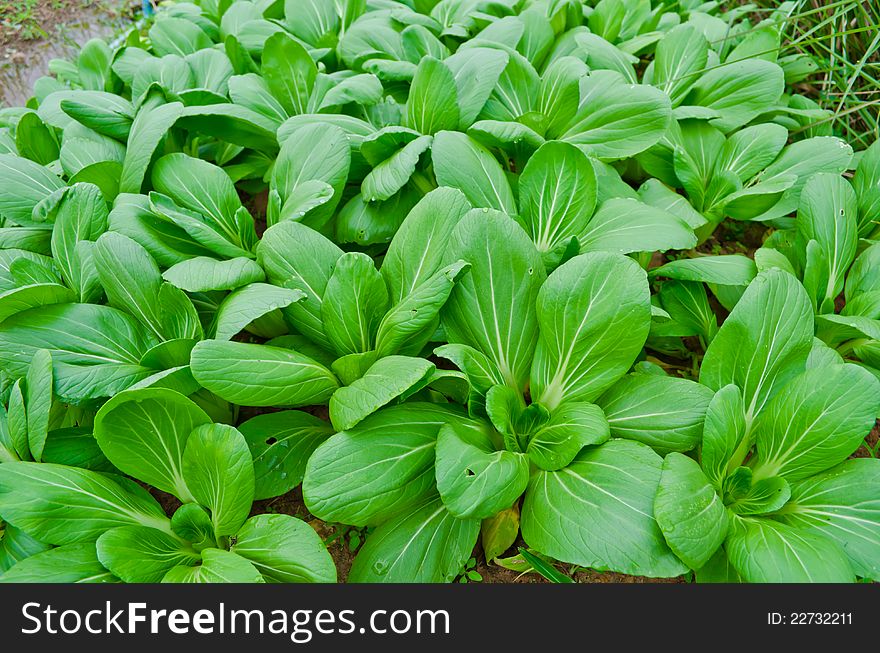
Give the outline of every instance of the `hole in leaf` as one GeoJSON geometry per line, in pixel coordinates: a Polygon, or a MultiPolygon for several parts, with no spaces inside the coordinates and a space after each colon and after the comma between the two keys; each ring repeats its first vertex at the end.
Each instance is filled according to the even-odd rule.
{"type": "Polygon", "coordinates": [[[466,468],[465,471],[465,475],[469,477],[474,476],[475,476],[475,474],[472,469],[468,468],[466,468]]]}
{"type": "Polygon", "coordinates": [[[270,437],[265,440],[267,445],[272,445],[278,442],[277,438],[273,437],[270,437]]]}

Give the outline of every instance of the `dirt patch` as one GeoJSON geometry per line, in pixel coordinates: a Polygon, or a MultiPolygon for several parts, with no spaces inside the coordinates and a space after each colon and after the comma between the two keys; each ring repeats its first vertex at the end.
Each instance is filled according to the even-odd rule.
{"type": "Polygon", "coordinates": [[[109,40],[132,24],[140,9],[141,3],[130,0],[8,0],[0,3],[0,106],[23,106],[31,95],[34,81],[47,73],[49,63],[53,58],[75,60],[81,46],[91,39],[97,37],[109,40]]]}

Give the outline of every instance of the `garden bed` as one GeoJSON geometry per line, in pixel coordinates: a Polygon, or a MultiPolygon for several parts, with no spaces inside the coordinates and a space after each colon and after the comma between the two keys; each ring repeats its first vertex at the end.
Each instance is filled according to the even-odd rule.
{"type": "MultiPolygon", "coordinates": [[[[247,582],[845,582],[880,579],[880,461],[880,145],[876,144],[878,41],[860,26],[877,20],[862,5],[650,3],[645,0],[237,1],[198,0],[165,4],[154,20],[56,59],[16,106],[0,114],[0,581],[247,582]]],[[[38,33],[80,5],[25,5],[11,21],[38,33]]],[[[17,46],[8,28],[0,34],[17,65],[38,57],[41,46],[17,46]]]]}

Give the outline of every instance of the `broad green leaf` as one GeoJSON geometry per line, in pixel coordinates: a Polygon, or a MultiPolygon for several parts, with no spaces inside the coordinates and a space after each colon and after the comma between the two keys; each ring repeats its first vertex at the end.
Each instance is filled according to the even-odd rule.
{"type": "Polygon", "coordinates": [[[219,103],[203,106],[189,106],[183,109],[176,126],[188,130],[204,134],[238,146],[249,148],[274,156],[278,150],[278,144],[275,134],[276,125],[274,121],[244,107],[227,103],[219,103]]]}
{"type": "Polygon", "coordinates": [[[309,99],[317,73],[317,67],[306,49],[297,41],[284,33],[280,32],[268,38],[263,47],[261,72],[271,92],[284,108],[288,115],[307,113],[309,99]]]}
{"type": "Polygon", "coordinates": [[[257,249],[258,262],[265,269],[269,281],[275,285],[302,290],[307,295],[305,299],[292,305],[283,311],[297,330],[317,344],[327,349],[331,349],[331,343],[324,330],[321,315],[321,307],[327,284],[337,261],[344,253],[328,239],[310,228],[295,222],[286,221],[272,227],[265,232],[257,249]]]}
{"type": "Polygon", "coordinates": [[[655,577],[679,576],[687,569],[669,549],[653,515],[653,504],[661,474],[662,459],[647,446],[622,440],[613,440],[601,445],[584,449],[568,467],[554,472],[537,472],[532,475],[522,509],[522,534],[528,546],[558,560],[596,569],[655,577]]]}
{"type": "Polygon", "coordinates": [[[137,525],[146,526],[169,532],[170,528],[168,520],[159,504],[143,490],[136,495],[119,483],[100,473],[48,463],[14,462],[0,465],[0,512],[5,520],[43,542],[60,545],[96,540],[104,531],[118,526],[137,525]]]}
{"type": "Polygon", "coordinates": [[[854,582],[855,576],[846,555],[839,545],[832,539],[769,519],[747,518],[734,520],[724,546],[731,563],[748,583],[839,583],[854,582]]]}
{"type": "Polygon", "coordinates": [[[440,311],[447,300],[457,280],[468,271],[468,264],[463,261],[458,261],[439,270],[420,284],[407,296],[389,310],[382,319],[376,331],[376,350],[379,357],[400,352],[408,354],[414,345],[420,349],[423,344],[422,340],[430,337],[435,329],[440,311]],[[424,337],[413,341],[420,334],[424,337]],[[407,344],[407,351],[400,351],[407,344]],[[430,329],[431,333],[425,333],[426,329],[430,329]]]}
{"type": "Polygon", "coordinates": [[[448,186],[460,190],[474,207],[496,209],[511,215],[516,215],[516,203],[510,185],[502,167],[490,152],[465,134],[449,131],[441,131],[435,136],[432,151],[432,158],[435,175],[440,186],[448,186]]]}
{"type": "Polygon", "coordinates": [[[484,47],[461,48],[443,62],[453,74],[459,111],[459,129],[463,130],[473,124],[485,105],[509,59],[508,53],[499,49],[484,47]]]}
{"type": "Polygon", "coordinates": [[[851,455],[871,430],[880,411],[880,382],[867,371],[855,365],[837,366],[807,370],[784,386],[768,403],[764,412],[755,423],[754,430],[757,435],[756,476],[766,477],[778,475],[793,480],[803,479],[841,462],[851,455]]]}
{"type": "Polygon", "coordinates": [[[267,582],[288,583],[335,583],[337,578],[336,567],[324,544],[313,528],[303,521],[284,514],[262,514],[250,518],[237,533],[236,542],[230,550],[248,560],[257,568],[267,582]]]}
{"type": "Polygon", "coordinates": [[[621,253],[663,251],[670,249],[688,249],[696,245],[697,239],[691,227],[682,219],[661,209],[644,204],[640,201],[628,198],[611,198],[602,204],[579,236],[582,251],[604,251],[621,253]]]}
{"type": "Polygon", "coordinates": [[[703,34],[694,25],[684,24],[671,29],[657,44],[653,63],[651,83],[661,89],[669,96],[674,107],[680,104],[697,79],[697,75],[705,69],[708,61],[709,43],[703,34]]]}
{"type": "Polygon", "coordinates": [[[858,229],[860,237],[866,237],[877,231],[876,217],[880,211],[880,145],[872,144],[862,155],[852,179],[852,183],[858,197],[859,210],[858,229]]]}
{"type": "Polygon", "coordinates": [[[163,281],[158,266],[146,250],[133,240],[116,232],[108,232],[99,237],[94,250],[94,261],[99,280],[105,291],[109,304],[115,308],[128,313],[151,330],[157,338],[163,339],[161,306],[158,302],[158,294],[163,281]]]}
{"type": "Polygon", "coordinates": [[[199,555],[178,538],[167,532],[144,526],[124,526],[106,531],[96,542],[98,558],[103,566],[125,583],[158,583],[170,569],[178,565],[190,566],[199,562],[199,555]]]}
{"type": "Polygon", "coordinates": [[[596,204],[596,176],[590,161],[578,148],[563,142],[549,142],[539,148],[523,169],[519,184],[520,220],[540,252],[549,252],[561,243],[583,236],[596,204]]]}
{"type": "Polygon", "coordinates": [[[782,518],[786,523],[835,540],[845,551],[857,575],[875,580],[880,576],[880,561],[875,554],[880,540],[880,503],[876,494],[880,472],[880,467],[876,460],[860,458],[846,461],[822,473],[792,484],[791,503],[783,510],[782,518]]]}
{"type": "Polygon", "coordinates": [[[11,154],[0,154],[0,215],[16,224],[27,226],[32,225],[32,212],[39,203],[65,186],[60,178],[47,168],[27,159],[11,154]]]}
{"type": "Polygon", "coordinates": [[[153,108],[148,104],[141,107],[134,119],[127,142],[126,152],[119,183],[119,193],[140,193],[153,154],[168,131],[183,113],[184,107],[178,101],[153,108]]]}
{"type": "Polygon", "coordinates": [[[341,388],[334,392],[329,404],[331,421],[337,430],[342,431],[350,429],[366,417],[393,400],[405,394],[411,394],[424,386],[435,368],[434,364],[424,359],[401,356],[388,356],[380,359],[368,368],[363,376],[348,386],[341,388]]]}
{"type": "Polygon", "coordinates": [[[435,499],[382,524],[373,532],[359,552],[348,576],[349,582],[415,583],[424,582],[451,582],[460,571],[471,553],[479,534],[480,520],[459,520],[450,514],[439,499],[435,499]]]}
{"type": "Polygon", "coordinates": [[[725,492],[725,502],[729,509],[734,513],[741,515],[759,515],[774,513],[782,508],[788,501],[790,497],[790,486],[784,478],[775,476],[755,480],[753,475],[749,475],[751,483],[748,489],[735,487],[738,481],[734,473],[731,477],[731,483],[734,487],[734,492],[725,492]]]}
{"type": "Polygon", "coordinates": [[[49,430],[53,398],[53,370],[51,354],[48,350],[38,350],[32,359],[26,377],[26,411],[28,442],[31,454],[36,461],[41,461],[49,430]]]}
{"type": "Polygon", "coordinates": [[[652,277],[659,276],[677,280],[702,282],[723,285],[747,286],[758,273],[754,261],[742,255],[719,255],[717,256],[703,256],[694,258],[673,260],[657,268],[652,269],[648,274],[652,277]]]}
{"type": "Polygon", "coordinates": [[[149,375],[150,371],[140,365],[140,359],[157,341],[142,325],[126,314],[109,307],[85,304],[58,304],[28,310],[6,319],[0,326],[0,369],[14,377],[23,376],[34,353],[40,349],[49,349],[55,368],[55,395],[66,400],[78,400],[110,396],[149,375]]]}
{"type": "Polygon", "coordinates": [[[817,289],[819,294],[814,298],[817,307],[823,312],[829,312],[826,307],[833,309],[833,302],[843,289],[846,271],[855,258],[858,242],[858,199],[854,191],[847,181],[838,175],[830,173],[819,173],[810,177],[801,193],[796,224],[799,233],[806,241],[815,240],[825,262],[820,280],[823,284],[817,289]]]}
{"type": "Polygon", "coordinates": [[[174,533],[191,544],[196,551],[200,551],[205,548],[217,546],[213,523],[207,510],[203,507],[196,503],[184,503],[174,513],[171,520],[171,528],[174,533]]]}
{"type": "Polygon", "coordinates": [[[172,390],[156,388],[125,391],[115,396],[102,406],[95,419],[94,435],[102,451],[118,469],[163,491],[171,493],[184,501],[192,501],[193,497],[183,477],[182,468],[183,453],[190,434],[196,427],[211,423],[209,416],[191,400],[172,390]]]}
{"type": "Polygon", "coordinates": [[[782,386],[803,370],[811,347],[813,334],[812,311],[806,292],[793,276],[779,269],[772,269],[759,274],[749,286],[707,349],[700,371],[700,382],[716,391],[732,382],[742,390],[747,428],[764,409],[767,403],[782,386]]]}
{"type": "Polygon", "coordinates": [[[118,582],[116,578],[102,566],[97,557],[95,544],[90,542],[68,544],[47,550],[24,559],[0,576],[0,583],[93,583],[118,582]]]}
{"type": "Polygon", "coordinates": [[[316,449],[315,453],[309,458],[303,483],[303,496],[309,511],[324,520],[360,526],[380,524],[421,504],[432,496],[436,487],[434,472],[434,449],[439,428],[452,421],[467,420],[463,413],[451,406],[423,403],[407,403],[382,409],[367,417],[351,430],[337,433],[316,449]]]}
{"type": "Polygon", "coordinates": [[[787,130],[782,126],[770,123],[751,126],[737,131],[726,140],[722,149],[720,158],[717,162],[717,170],[733,172],[741,182],[745,183],[774,161],[785,145],[788,135],[787,130]]]}
{"type": "Polygon", "coordinates": [[[323,403],[328,400],[338,386],[338,382],[330,371],[309,357],[288,349],[263,345],[213,340],[206,340],[197,344],[192,353],[191,367],[193,375],[202,386],[225,400],[242,405],[259,406],[303,406],[323,403]]]}
{"type": "Polygon", "coordinates": [[[253,458],[255,478],[255,499],[265,499],[283,495],[302,482],[308,459],[314,451],[336,431],[326,422],[303,411],[279,411],[255,416],[239,425],[238,429],[246,439],[253,458]]]}
{"type": "Polygon", "coordinates": [[[160,56],[175,54],[183,56],[211,46],[211,42],[207,35],[196,25],[188,20],[169,16],[161,16],[149,30],[150,41],[155,52],[160,56]]]}
{"type": "Polygon", "coordinates": [[[718,390],[709,403],[705,417],[702,445],[700,452],[700,463],[706,475],[719,492],[729,472],[740,465],[745,458],[749,441],[742,395],[739,387],[734,384],[730,384],[718,390]]]}
{"type": "Polygon", "coordinates": [[[305,298],[305,293],[301,290],[282,288],[273,285],[262,283],[251,283],[232,292],[224,299],[218,308],[215,318],[214,338],[218,340],[230,340],[254,321],[261,317],[305,298]]]}
{"type": "Polygon", "coordinates": [[[656,497],[654,503],[654,514],[666,540],[672,550],[692,569],[700,569],[706,564],[725,539],[728,528],[728,516],[724,505],[696,462],[680,453],[671,453],[665,459],[656,497]]]}
{"type": "Polygon", "coordinates": [[[402,148],[374,167],[364,180],[361,187],[363,195],[369,201],[384,201],[389,199],[409,182],[414,173],[423,153],[429,149],[433,141],[430,136],[422,136],[408,143],[402,148]]]}
{"type": "Polygon", "coordinates": [[[328,338],[339,355],[362,353],[373,349],[377,327],[388,306],[388,292],[383,278],[368,255],[356,252],[348,252],[339,257],[325,288],[321,311],[322,322],[328,338]]]}
{"type": "Polygon", "coordinates": [[[510,506],[524,491],[529,479],[529,458],[521,453],[496,450],[490,438],[484,433],[471,429],[445,425],[439,430],[436,448],[436,470],[437,488],[446,507],[453,516],[460,518],[487,518],[510,506]]]}
{"type": "Polygon", "coordinates": [[[201,552],[202,560],[200,565],[194,566],[179,566],[172,569],[164,576],[161,582],[166,583],[260,583],[265,581],[257,569],[250,561],[232,552],[221,549],[207,548],[201,552]]]}
{"type": "Polygon", "coordinates": [[[686,99],[687,104],[703,106],[717,111],[721,114],[720,118],[712,120],[711,124],[726,133],[744,125],[776,104],[782,95],[784,84],[784,75],[782,70],[777,64],[757,59],[747,59],[712,68],[699,78],[686,99]]]}
{"type": "Polygon", "coordinates": [[[154,164],[151,177],[153,189],[170,197],[180,206],[201,215],[213,222],[217,229],[227,240],[247,250],[251,246],[237,224],[236,213],[242,205],[232,181],[222,168],[201,160],[179,153],[165,155],[154,164]]]}
{"type": "Polygon", "coordinates": [[[416,204],[404,220],[390,244],[382,263],[380,271],[388,286],[391,304],[398,305],[423,283],[440,271],[443,266],[445,248],[455,227],[471,207],[463,194],[454,188],[439,188],[430,192],[416,204]]]}
{"type": "Polygon", "coordinates": [[[531,370],[531,396],[551,410],[564,401],[592,401],[606,390],[629,369],[642,348],[650,326],[650,303],[646,275],[633,260],[617,254],[594,252],[575,257],[561,266],[548,277],[537,297],[537,317],[540,328],[540,337],[531,370]]]}
{"type": "Polygon", "coordinates": [[[693,449],[700,441],[707,408],[713,395],[711,390],[695,382],[671,376],[656,376],[641,374],[631,374],[622,378],[595,401],[603,409],[613,437],[631,439],[647,444],[662,454],[671,451],[685,452],[693,449]]]}
{"type": "Polygon", "coordinates": [[[427,55],[420,60],[410,87],[407,103],[406,124],[421,133],[431,135],[443,130],[457,130],[460,120],[460,115],[454,74],[443,62],[427,55]]]}
{"type": "Polygon", "coordinates": [[[170,267],[162,274],[163,278],[171,284],[188,292],[206,292],[214,290],[233,290],[253,283],[265,281],[265,274],[260,266],[254,260],[244,257],[240,257],[227,260],[217,260],[209,257],[197,256],[185,260],[170,267]]]}
{"type": "Polygon", "coordinates": [[[594,404],[574,402],[566,402],[553,411],[549,421],[530,437],[526,451],[531,461],[541,469],[547,471],[554,471],[566,467],[585,446],[601,444],[610,438],[609,425],[601,408],[594,404]]]}
{"type": "MultiPolygon", "coordinates": [[[[0,579],[12,567],[22,560],[29,558],[37,554],[48,550],[52,547],[37,540],[21,530],[16,528],[10,524],[5,524],[0,542],[0,579]]],[[[4,462],[12,462],[5,459],[4,462]]]]}
{"type": "Polygon", "coordinates": [[[220,424],[204,424],[195,428],[187,440],[182,459],[182,473],[187,486],[196,500],[210,510],[215,533],[218,537],[236,534],[250,512],[254,494],[254,472],[252,458],[244,437],[233,427],[220,424]]]}
{"type": "Polygon", "coordinates": [[[88,302],[98,299],[101,289],[93,257],[87,255],[79,245],[81,241],[95,241],[108,228],[108,215],[107,206],[97,186],[84,184],[71,187],[67,190],[58,207],[51,241],[52,255],[66,285],[76,292],[79,301],[88,302]]]}
{"type": "Polygon", "coordinates": [[[619,74],[611,71],[599,70],[590,73],[581,83],[580,105],[573,119],[559,138],[580,147],[601,160],[612,160],[625,158],[643,151],[657,143],[669,126],[672,117],[670,99],[661,91],[648,85],[630,84],[619,74]]]}

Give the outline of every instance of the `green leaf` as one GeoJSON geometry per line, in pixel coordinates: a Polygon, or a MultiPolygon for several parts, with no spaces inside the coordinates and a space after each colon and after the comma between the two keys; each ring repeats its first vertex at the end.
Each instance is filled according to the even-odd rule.
{"type": "Polygon", "coordinates": [[[430,136],[422,136],[408,143],[402,148],[374,167],[364,180],[361,187],[363,195],[368,201],[384,201],[389,199],[409,182],[414,173],[423,153],[429,149],[433,141],[430,136]]]}
{"type": "Polygon", "coordinates": [[[113,232],[107,232],[98,239],[94,251],[94,262],[98,277],[111,306],[128,313],[150,329],[157,338],[163,339],[163,322],[161,314],[162,308],[158,301],[158,294],[163,281],[158,266],[146,250],[133,240],[123,235],[113,232]]]}
{"type": "Polygon", "coordinates": [[[427,55],[420,60],[411,84],[406,109],[406,125],[422,133],[431,135],[443,130],[458,130],[460,118],[454,73],[441,61],[427,55]]]}
{"type": "Polygon", "coordinates": [[[445,247],[458,223],[471,208],[465,196],[457,189],[444,187],[432,190],[414,206],[400,226],[389,246],[380,270],[388,286],[392,306],[398,305],[422,284],[443,269],[445,247]]]}
{"type": "Polygon", "coordinates": [[[741,464],[747,452],[743,447],[750,445],[741,390],[734,384],[730,384],[718,390],[709,403],[705,418],[702,445],[700,452],[700,462],[704,471],[715,487],[720,491],[729,472],[741,464]]]}
{"type": "Polygon", "coordinates": [[[176,125],[187,130],[202,133],[235,145],[253,149],[273,156],[278,150],[278,143],[275,136],[276,122],[237,104],[220,103],[203,106],[191,106],[184,108],[176,125]]]}
{"type": "Polygon", "coordinates": [[[480,524],[478,520],[458,520],[448,512],[439,499],[434,499],[377,527],[364,544],[354,562],[348,577],[349,582],[359,583],[368,582],[394,583],[451,582],[462,568],[464,563],[471,554],[479,534],[480,524]]]}
{"type": "Polygon", "coordinates": [[[862,155],[852,179],[852,183],[858,197],[859,210],[858,225],[859,237],[866,237],[876,230],[876,217],[880,209],[880,146],[872,144],[862,155]]]}
{"type": "Polygon", "coordinates": [[[788,135],[787,130],[779,125],[770,123],[751,126],[737,131],[726,140],[722,149],[720,157],[716,164],[718,171],[729,171],[736,175],[741,182],[745,183],[774,161],[785,145],[788,135]]]}
{"type": "Polygon", "coordinates": [[[531,476],[522,510],[522,534],[528,546],[558,560],[596,569],[655,577],[670,577],[682,574],[687,570],[667,546],[653,515],[653,504],[661,474],[662,459],[647,446],[622,440],[612,440],[602,445],[584,449],[567,468],[552,472],[538,471],[531,476]]]}
{"type": "Polygon", "coordinates": [[[661,89],[669,96],[674,107],[680,104],[697,79],[697,74],[705,70],[708,60],[709,44],[706,38],[694,24],[684,24],[675,27],[664,35],[656,45],[651,83],[661,89]]]}
{"type": "Polygon", "coordinates": [[[306,293],[306,298],[289,306],[284,312],[296,329],[315,343],[326,349],[331,349],[331,343],[324,330],[321,315],[321,307],[326,288],[336,262],[343,254],[342,250],[326,238],[310,228],[298,223],[287,221],[270,228],[265,232],[257,249],[258,262],[265,269],[269,282],[282,287],[299,289],[306,293]]]}
{"type": "Polygon", "coordinates": [[[158,342],[144,327],[126,314],[109,307],[84,304],[60,304],[28,310],[6,319],[0,326],[0,369],[14,377],[23,376],[33,355],[40,349],[49,349],[55,368],[55,395],[65,400],[78,400],[110,396],[152,373],[139,364],[141,357],[158,342]]]}
{"type": "Polygon", "coordinates": [[[197,256],[176,264],[167,269],[162,275],[164,279],[173,285],[188,292],[206,292],[214,290],[233,290],[254,283],[265,281],[265,274],[260,266],[251,259],[243,257],[234,258],[229,260],[217,260],[209,257],[197,256]]]}
{"type": "Polygon", "coordinates": [[[448,186],[460,190],[474,207],[497,209],[510,215],[517,213],[513,192],[501,166],[491,153],[465,134],[449,131],[441,131],[435,135],[432,151],[432,157],[435,175],[439,186],[448,186]]]}
{"type": "Polygon", "coordinates": [[[287,515],[277,514],[264,514],[251,517],[237,533],[236,542],[229,550],[251,561],[267,582],[290,583],[335,583],[337,578],[337,571],[334,563],[322,541],[314,529],[303,521],[287,515]]]}
{"type": "Polygon", "coordinates": [[[295,351],[271,346],[214,340],[206,340],[197,344],[192,353],[191,365],[193,375],[202,386],[224,399],[241,405],[262,406],[303,406],[323,403],[328,400],[338,386],[338,382],[330,371],[312,359],[295,351]]]}
{"type": "Polygon", "coordinates": [[[602,203],[589,223],[579,236],[582,251],[608,251],[622,253],[664,251],[671,249],[688,249],[696,245],[697,239],[690,225],[682,219],[661,209],[644,204],[637,200],[629,198],[611,198],[602,203]]]}
{"type": "Polygon", "coordinates": [[[481,527],[481,543],[487,563],[493,561],[510,548],[514,543],[519,534],[519,507],[517,502],[513,507],[503,510],[492,517],[483,520],[481,527]]]}
{"type": "Polygon", "coordinates": [[[500,370],[506,384],[518,390],[525,387],[534,350],[538,322],[534,307],[536,298],[544,279],[544,269],[539,253],[522,228],[512,219],[504,215],[474,210],[461,220],[453,232],[447,250],[447,261],[463,260],[471,265],[470,272],[457,282],[441,314],[449,342],[471,346],[487,356],[500,370]]]}
{"type": "Polygon", "coordinates": [[[373,349],[375,335],[379,323],[387,308],[388,294],[386,286],[372,259],[364,253],[348,252],[338,258],[332,274],[327,283],[321,308],[321,316],[325,331],[334,348],[340,356],[355,353],[362,353],[373,349]]]}
{"type": "Polygon", "coordinates": [[[209,220],[228,241],[246,250],[250,249],[252,244],[238,226],[236,213],[241,209],[242,205],[232,181],[223,169],[208,162],[179,153],[167,155],[158,160],[152,170],[151,181],[155,190],[170,197],[180,206],[196,213],[209,220]]]}
{"type": "Polygon", "coordinates": [[[475,121],[485,105],[509,59],[507,53],[499,49],[484,47],[461,48],[442,63],[453,73],[459,112],[459,130],[465,130],[475,121]]]}
{"type": "Polygon", "coordinates": [[[97,186],[83,184],[70,187],[61,200],[56,215],[51,241],[52,255],[66,285],[76,292],[78,301],[88,302],[97,300],[102,290],[95,266],[93,256],[89,256],[79,243],[84,241],[93,242],[108,228],[108,213],[107,206],[97,186]]]}
{"type": "Polygon", "coordinates": [[[234,535],[250,513],[254,495],[254,472],[252,458],[244,437],[233,427],[220,424],[205,424],[195,428],[188,438],[182,459],[182,470],[184,479],[196,500],[210,510],[216,536],[234,535]]]}
{"type": "Polygon", "coordinates": [[[317,73],[317,67],[306,49],[299,43],[285,33],[279,32],[268,38],[263,47],[261,72],[271,92],[284,108],[288,115],[307,113],[309,100],[317,73]]]}
{"type": "Polygon", "coordinates": [[[711,121],[712,125],[726,133],[744,125],[776,104],[782,95],[784,84],[784,75],[782,69],[774,63],[757,59],[749,59],[714,67],[699,78],[687,98],[686,103],[710,108],[719,112],[722,116],[711,121]]]}
{"type": "Polygon", "coordinates": [[[207,510],[196,503],[184,503],[174,513],[171,520],[171,529],[178,536],[190,543],[195,551],[200,551],[208,547],[217,547],[213,523],[207,510]]]}
{"type": "Polygon", "coordinates": [[[521,453],[496,450],[487,434],[471,429],[445,425],[439,431],[436,448],[436,470],[437,488],[446,507],[454,517],[483,519],[492,516],[512,504],[524,491],[529,479],[529,458],[521,453]]]}
{"type": "Polygon", "coordinates": [[[0,215],[16,224],[27,226],[32,225],[32,213],[37,205],[56,191],[64,187],[62,180],[47,168],[27,159],[10,154],[0,154],[0,215]]]}
{"type": "Polygon", "coordinates": [[[216,312],[214,339],[219,340],[230,340],[257,319],[305,298],[306,294],[300,290],[281,288],[273,285],[262,283],[251,283],[232,292],[222,301],[216,312]]]}
{"type": "Polygon", "coordinates": [[[323,520],[360,526],[380,524],[421,504],[432,496],[436,487],[434,472],[434,448],[440,427],[452,421],[467,421],[462,412],[451,405],[420,403],[407,403],[382,409],[367,417],[351,430],[337,433],[320,446],[308,460],[303,485],[303,497],[310,512],[323,520]]]}
{"type": "Polygon", "coordinates": [[[432,276],[426,279],[407,296],[389,310],[382,319],[376,331],[376,349],[378,357],[390,355],[401,351],[406,344],[407,349],[404,353],[411,351],[415,354],[424,344],[421,340],[431,337],[437,324],[440,311],[451,293],[456,281],[468,271],[469,265],[463,261],[458,261],[439,270],[432,276]],[[430,328],[430,333],[425,332],[430,328]],[[416,339],[420,335],[424,337],[416,339]]]}
{"type": "Polygon", "coordinates": [[[5,523],[0,541],[0,582],[2,582],[4,573],[19,562],[40,553],[51,549],[51,547],[33,538],[21,530],[16,528],[10,524],[5,523]]]}
{"type": "Polygon", "coordinates": [[[845,553],[834,540],[772,520],[757,518],[741,518],[733,521],[725,547],[731,563],[747,582],[756,583],[841,583],[854,581],[854,574],[845,553]]]}
{"type": "MultiPolygon", "coordinates": [[[[790,497],[790,487],[786,480],[777,476],[755,480],[751,474],[752,483],[747,490],[740,490],[734,487],[734,491],[725,495],[726,504],[731,511],[740,515],[760,515],[770,513],[774,513],[782,508],[788,501],[790,497]]],[[[749,468],[740,468],[746,470],[749,468]]]]}
{"type": "Polygon", "coordinates": [[[582,148],[602,160],[623,159],[643,151],[658,142],[669,126],[672,117],[670,99],[661,91],[648,85],[630,84],[618,73],[604,70],[594,70],[582,81],[580,103],[573,119],[559,138],[582,148]]]}
{"type": "Polygon", "coordinates": [[[0,583],[90,583],[117,582],[116,578],[102,566],[97,557],[95,543],[85,542],[65,545],[41,552],[19,561],[16,565],[0,576],[0,583]]]}
{"type": "Polygon", "coordinates": [[[16,126],[16,147],[19,155],[43,165],[47,165],[59,158],[59,146],[52,133],[35,112],[28,112],[23,115],[16,126]]]}
{"type": "Polygon", "coordinates": [[[725,539],[728,529],[728,516],[724,505],[696,462],[682,454],[671,453],[664,460],[662,473],[654,504],[654,514],[666,540],[672,550],[692,569],[700,569],[707,563],[725,539]]]}
{"type": "Polygon", "coordinates": [[[151,160],[161,141],[183,113],[184,107],[178,101],[152,108],[149,104],[142,106],[135,117],[127,141],[126,152],[119,183],[119,193],[140,193],[151,160]]]}
{"type": "Polygon", "coordinates": [[[26,409],[27,429],[29,448],[34,460],[41,461],[48,434],[53,400],[53,371],[51,353],[46,350],[38,350],[34,355],[26,376],[26,409]]]}
{"type": "Polygon", "coordinates": [[[260,583],[265,581],[255,566],[249,561],[241,556],[226,550],[212,548],[208,548],[201,551],[202,563],[196,566],[179,566],[172,569],[164,576],[161,582],[166,583],[260,583]]]}
{"type": "Polygon", "coordinates": [[[149,30],[149,35],[154,51],[160,56],[175,54],[183,56],[211,46],[211,42],[207,35],[196,25],[188,20],[163,15],[149,30]]]}
{"type": "Polygon", "coordinates": [[[717,256],[703,256],[695,258],[673,260],[657,268],[652,269],[648,274],[652,277],[660,276],[678,280],[711,283],[723,285],[746,286],[752,281],[757,274],[755,262],[743,255],[719,255],[717,256]]]}
{"type": "Polygon", "coordinates": [[[386,356],[370,366],[363,376],[351,384],[336,391],[330,399],[330,418],[335,428],[340,431],[350,429],[366,417],[401,395],[410,394],[422,388],[434,371],[435,365],[424,359],[401,356],[386,356]]]}
{"type": "Polygon", "coordinates": [[[880,505],[876,493],[880,476],[880,467],[877,460],[860,458],[846,461],[822,473],[792,484],[791,489],[791,502],[780,516],[785,522],[800,529],[806,529],[816,534],[834,539],[845,551],[857,575],[875,580],[880,576],[880,562],[876,555],[877,547],[880,542],[880,505]]]}
{"type": "Polygon", "coordinates": [[[684,452],[693,449],[700,441],[703,431],[703,424],[713,393],[706,387],[689,380],[668,376],[656,376],[641,374],[631,374],[622,378],[600,397],[597,402],[604,412],[613,437],[631,439],[647,444],[662,454],[672,451],[684,452]]]}
{"type": "Polygon", "coordinates": [[[342,191],[349,174],[351,159],[351,149],[345,132],[335,125],[310,124],[297,128],[282,146],[272,171],[270,187],[279,193],[282,203],[279,216],[269,216],[269,226],[286,219],[300,221],[316,229],[321,228],[331,217],[342,195],[342,191]],[[306,213],[301,210],[294,213],[293,208],[302,206],[304,197],[309,198],[314,197],[315,181],[323,182],[333,188],[333,197],[328,201],[318,205],[306,213]]]}
{"type": "Polygon", "coordinates": [[[94,435],[101,449],[107,457],[118,469],[163,491],[171,493],[184,501],[192,501],[193,497],[183,477],[183,453],[190,434],[195,428],[211,422],[209,416],[191,400],[172,390],[156,388],[125,391],[115,396],[102,406],[95,418],[94,435]]]}
{"type": "Polygon", "coordinates": [[[826,305],[833,311],[833,301],[843,290],[846,271],[855,258],[858,244],[858,199],[854,191],[847,181],[838,175],[830,173],[819,173],[810,177],[801,193],[796,224],[799,233],[806,241],[815,240],[826,263],[822,272],[821,283],[815,298],[816,306],[826,313],[826,305]]]}
{"type": "Polygon", "coordinates": [[[561,266],[548,277],[537,298],[537,313],[540,326],[540,336],[531,373],[531,396],[551,410],[564,401],[592,401],[610,387],[631,367],[642,348],[650,326],[650,303],[646,275],[633,260],[617,254],[595,252],[575,257],[561,266]]]}
{"type": "Polygon", "coordinates": [[[733,382],[742,390],[745,409],[746,423],[749,427],[771,398],[788,381],[803,370],[811,347],[813,334],[812,311],[806,292],[795,277],[779,269],[772,269],[760,273],[749,286],[707,349],[700,371],[700,382],[716,391],[733,382]]]}
{"type": "Polygon", "coordinates": [[[191,566],[199,562],[199,556],[193,550],[172,534],[145,526],[125,526],[108,530],[96,542],[98,558],[103,566],[125,583],[158,583],[170,569],[178,565],[191,566]]]}
{"type": "Polygon", "coordinates": [[[589,160],[578,148],[563,142],[548,142],[539,148],[527,163],[520,178],[519,187],[520,220],[540,252],[548,252],[574,237],[579,238],[584,234],[596,204],[596,175],[589,160]]]}
{"type": "Polygon", "coordinates": [[[168,520],[159,504],[143,490],[136,495],[119,483],[100,473],[47,463],[13,462],[0,465],[0,514],[7,521],[43,542],[60,545],[96,540],[104,531],[119,526],[140,525],[170,531],[168,520]]]}
{"type": "Polygon", "coordinates": [[[766,477],[778,475],[793,480],[803,479],[843,461],[855,451],[873,427],[876,417],[880,412],[880,382],[864,369],[854,365],[837,366],[807,370],[784,386],[767,405],[764,412],[755,423],[754,430],[757,436],[756,476],[766,477]]]}
{"type": "Polygon", "coordinates": [[[239,425],[238,429],[246,439],[253,458],[255,478],[255,499],[265,499],[283,495],[302,482],[307,462],[314,451],[336,431],[326,422],[303,411],[279,411],[255,416],[239,425]]]}
{"type": "Polygon", "coordinates": [[[609,426],[601,408],[591,403],[566,402],[554,410],[548,422],[530,437],[526,451],[531,461],[541,469],[547,471],[554,471],[567,467],[584,446],[601,444],[610,438],[609,426]]]}

